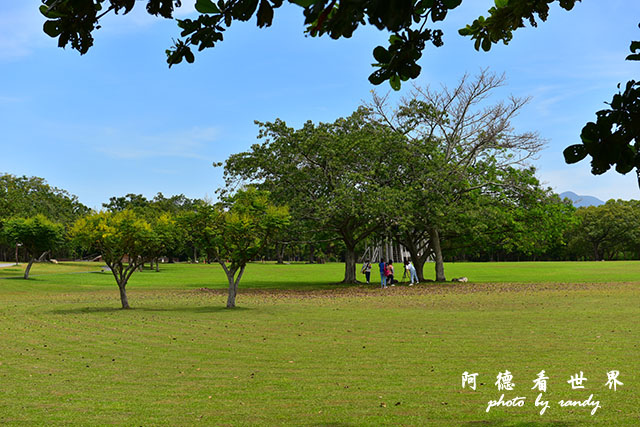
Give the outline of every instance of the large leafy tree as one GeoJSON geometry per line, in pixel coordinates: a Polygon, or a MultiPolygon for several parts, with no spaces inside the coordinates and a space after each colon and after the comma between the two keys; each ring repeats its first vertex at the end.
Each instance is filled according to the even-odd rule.
{"type": "Polygon", "coordinates": [[[576,212],[578,222],[571,234],[571,247],[576,248],[584,247],[594,260],[612,259],[618,254],[626,250],[637,252],[640,241],[640,205],[638,201],[609,200],[604,205],[579,208],[576,212]]]}
{"type": "Polygon", "coordinates": [[[216,260],[222,267],[228,279],[228,292],[227,307],[233,309],[236,305],[236,297],[239,283],[247,265],[251,261],[268,245],[276,238],[281,230],[289,224],[289,213],[287,207],[277,206],[270,202],[269,193],[249,186],[224,199],[221,203],[211,206],[201,206],[195,214],[189,216],[197,243],[211,258],[216,260]]]}
{"type": "Polygon", "coordinates": [[[130,210],[115,212],[103,212],[89,215],[78,220],[71,228],[70,234],[77,244],[86,250],[97,251],[101,254],[104,262],[109,266],[119,288],[122,309],[130,309],[126,291],[126,286],[131,276],[152,253],[156,237],[150,224],[142,217],[130,210]]]}
{"type": "Polygon", "coordinates": [[[536,259],[559,255],[566,244],[565,234],[576,223],[575,209],[568,200],[563,200],[549,189],[542,188],[535,178],[532,169],[524,169],[519,172],[524,176],[519,180],[528,182],[528,188],[521,185],[513,192],[502,192],[500,197],[484,197],[478,208],[467,212],[461,219],[463,233],[448,233],[444,242],[444,251],[448,256],[469,260],[536,259]]]}
{"type": "Polygon", "coordinates": [[[393,211],[396,194],[391,184],[394,175],[403,173],[400,168],[407,159],[404,152],[405,138],[385,126],[371,121],[367,110],[362,108],[347,118],[337,120],[333,123],[305,123],[301,129],[294,129],[287,126],[285,122],[278,120],[272,123],[257,123],[260,127],[259,136],[264,142],[252,146],[250,151],[230,156],[225,165],[225,177],[229,187],[246,182],[256,183],[270,191],[274,199],[288,204],[296,221],[302,221],[316,236],[320,230],[339,237],[346,245],[344,283],[356,283],[356,247],[375,231],[383,218],[393,211]]]}
{"type": "Polygon", "coordinates": [[[88,208],[78,201],[77,197],[64,190],[50,186],[43,178],[22,176],[16,176],[9,174],[0,174],[0,221],[4,218],[19,217],[27,218],[42,214],[54,222],[69,224],[89,212],[88,208]]]}
{"type": "MultiPolygon", "coordinates": [[[[16,176],[9,174],[0,174],[0,230],[1,232],[4,222],[12,218],[31,218],[41,215],[53,222],[68,226],[78,218],[89,212],[88,208],[78,201],[77,197],[64,190],[49,185],[43,178],[22,176],[16,176]]],[[[9,251],[16,249],[5,235],[3,239],[0,231],[0,257],[7,259],[9,251]]],[[[63,239],[55,242],[59,255],[67,251],[66,243],[63,239]]]]}
{"type": "Polygon", "coordinates": [[[31,267],[35,261],[37,256],[56,247],[63,239],[63,226],[50,220],[43,215],[39,214],[29,218],[13,218],[4,222],[2,233],[9,242],[13,244],[20,244],[24,248],[28,255],[29,261],[24,274],[24,279],[28,279],[31,267]]]}

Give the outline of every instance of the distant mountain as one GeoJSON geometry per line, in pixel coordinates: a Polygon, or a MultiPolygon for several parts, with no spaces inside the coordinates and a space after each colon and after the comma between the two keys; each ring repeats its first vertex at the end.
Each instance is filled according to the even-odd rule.
{"type": "Polygon", "coordinates": [[[575,207],[579,207],[598,206],[602,205],[606,203],[596,197],[583,195],[578,195],[570,191],[569,191],[558,194],[562,198],[566,198],[570,199],[575,207]]]}

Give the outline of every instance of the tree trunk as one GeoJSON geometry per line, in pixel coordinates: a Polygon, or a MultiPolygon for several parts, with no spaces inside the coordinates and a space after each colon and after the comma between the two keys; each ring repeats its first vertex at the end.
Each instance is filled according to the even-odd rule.
{"type": "Polygon", "coordinates": [[[424,276],[424,264],[418,263],[420,262],[416,263],[412,258],[412,262],[416,270],[416,274],[419,282],[423,282],[425,281],[424,276]]]}
{"type": "Polygon", "coordinates": [[[245,267],[244,265],[240,267],[240,270],[237,277],[234,280],[235,272],[238,270],[236,269],[229,270],[226,265],[222,260],[221,264],[227,276],[229,286],[227,303],[226,308],[236,308],[235,302],[238,286],[244,271],[245,267]]]}
{"type": "Polygon", "coordinates": [[[155,261],[156,272],[159,272],[159,258],[156,258],[155,261]]]}
{"type": "Polygon", "coordinates": [[[358,283],[356,276],[356,260],[355,247],[347,245],[346,249],[345,258],[345,274],[344,279],[341,283],[350,284],[354,284],[358,283]]]}
{"type": "Polygon", "coordinates": [[[30,270],[35,260],[35,258],[33,257],[31,257],[27,266],[25,270],[24,277],[24,279],[28,279],[30,270]]]}
{"type": "Polygon", "coordinates": [[[277,264],[284,264],[284,251],[285,245],[281,243],[277,243],[276,246],[276,256],[277,264]]]}
{"type": "Polygon", "coordinates": [[[435,265],[436,281],[440,282],[446,281],[444,269],[444,264],[440,242],[439,234],[437,228],[432,228],[429,230],[430,238],[430,243],[435,256],[435,265]]]}
{"type": "Polygon", "coordinates": [[[315,263],[315,245],[311,244],[309,246],[309,258],[308,262],[311,264],[315,263]]]}
{"type": "Polygon", "coordinates": [[[16,242],[15,251],[15,256],[16,266],[19,265],[19,247],[17,243],[16,242]]]}
{"type": "Polygon", "coordinates": [[[598,246],[597,244],[593,244],[593,249],[594,261],[598,261],[600,259],[600,255],[598,250],[598,246]]]}
{"type": "Polygon", "coordinates": [[[44,261],[47,256],[50,252],[51,251],[46,251],[42,253],[38,259],[38,262],[40,262],[44,261]]]}
{"type": "Polygon", "coordinates": [[[122,309],[130,309],[126,292],[126,285],[131,275],[138,267],[135,263],[133,264],[129,264],[127,269],[125,269],[122,261],[113,263],[107,262],[107,265],[110,269],[115,279],[119,289],[122,309]]]}
{"type": "Polygon", "coordinates": [[[130,309],[126,292],[126,283],[121,285],[120,282],[118,285],[119,289],[122,307],[122,309],[130,309]]]}
{"type": "Polygon", "coordinates": [[[406,247],[409,252],[411,261],[413,264],[417,274],[419,282],[424,282],[424,265],[428,257],[428,251],[426,250],[423,251],[422,255],[419,255],[419,251],[415,242],[410,240],[404,239],[401,243],[406,247]]]}
{"type": "Polygon", "coordinates": [[[227,308],[235,308],[235,301],[237,293],[237,286],[234,279],[235,271],[231,270],[229,271],[225,271],[226,273],[229,285],[228,292],[228,297],[226,305],[227,308]]]}

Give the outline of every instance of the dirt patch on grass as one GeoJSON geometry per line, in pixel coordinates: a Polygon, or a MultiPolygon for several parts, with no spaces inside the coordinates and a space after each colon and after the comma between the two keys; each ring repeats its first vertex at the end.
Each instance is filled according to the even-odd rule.
{"type": "MultiPolygon", "coordinates": [[[[538,284],[526,283],[428,283],[411,286],[402,285],[383,289],[379,287],[358,285],[348,286],[337,285],[335,289],[239,289],[237,294],[242,295],[269,296],[283,298],[297,298],[301,299],[310,298],[360,297],[373,297],[397,295],[421,295],[462,294],[484,293],[488,294],[517,292],[522,293],[552,291],[612,290],[633,287],[639,287],[640,283],[634,282],[625,282],[621,283],[542,283],[538,284]]],[[[225,295],[228,291],[224,289],[211,289],[206,287],[197,289],[196,293],[208,293],[218,295],[225,295]]]]}

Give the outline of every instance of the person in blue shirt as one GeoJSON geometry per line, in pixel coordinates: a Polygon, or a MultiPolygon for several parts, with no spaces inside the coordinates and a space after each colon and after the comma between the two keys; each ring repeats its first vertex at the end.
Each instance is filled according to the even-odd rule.
{"type": "Polygon", "coordinates": [[[386,274],[385,276],[386,265],[384,261],[384,260],[381,259],[379,263],[380,274],[381,278],[381,288],[385,288],[386,286],[386,274]]]}

